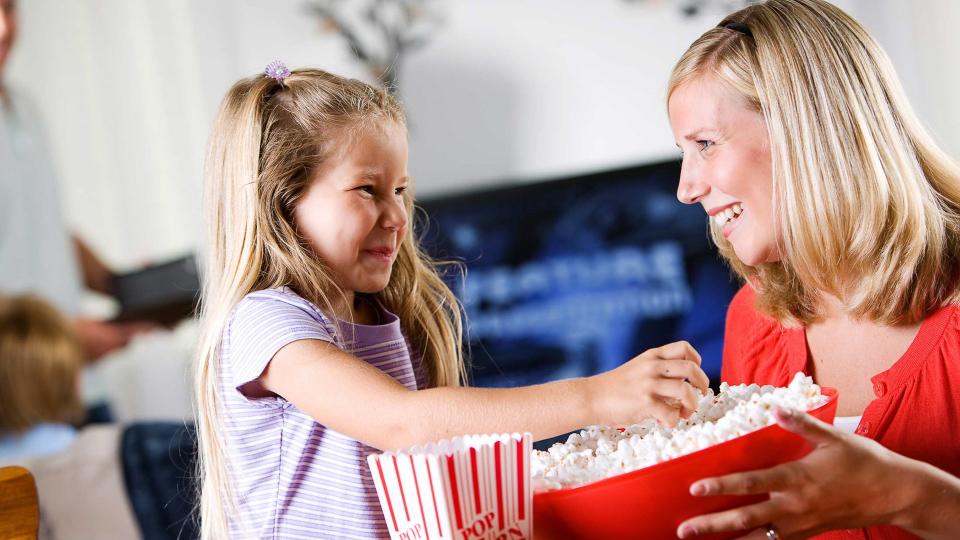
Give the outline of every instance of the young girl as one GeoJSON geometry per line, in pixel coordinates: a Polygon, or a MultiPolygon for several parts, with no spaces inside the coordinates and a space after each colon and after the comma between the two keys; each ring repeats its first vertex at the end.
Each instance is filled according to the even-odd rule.
{"type": "Polygon", "coordinates": [[[727,382],[783,385],[799,369],[811,374],[819,384],[837,388],[840,396],[836,428],[799,415],[781,417],[783,427],[806,435],[817,448],[800,461],[769,469],[704,480],[691,486],[694,495],[771,494],[764,502],[688,520],[677,530],[681,539],[721,531],[759,528],[748,537],[787,540],[842,529],[819,537],[842,539],[960,538],[960,238],[960,168],[939,149],[915,118],[885,53],[854,19],[823,0],[766,0],[732,14],[693,43],[674,69],[669,85],[669,118],[684,160],[677,195],[686,204],[700,203],[711,217],[713,237],[723,255],[747,284],[729,305],[722,375],[727,382]]]}
{"type": "Polygon", "coordinates": [[[389,94],[366,84],[310,69],[293,71],[273,63],[264,75],[241,80],[225,96],[212,136],[205,175],[208,222],[208,249],[203,298],[203,332],[197,372],[202,485],[201,510],[203,538],[384,537],[388,534],[364,458],[377,449],[396,449],[468,433],[529,431],[541,439],[591,424],[628,424],[652,416],[671,425],[696,407],[696,390],[708,386],[696,352],[682,341],[649,351],[616,369],[597,376],[514,389],[464,388],[460,306],[417,244],[410,218],[413,206],[412,186],[407,173],[407,144],[403,110],[389,94]]]}

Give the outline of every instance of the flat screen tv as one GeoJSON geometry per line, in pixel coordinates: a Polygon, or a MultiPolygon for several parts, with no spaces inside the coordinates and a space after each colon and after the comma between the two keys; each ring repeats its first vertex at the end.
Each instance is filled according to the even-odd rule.
{"type": "Polygon", "coordinates": [[[680,162],[665,162],[420,200],[427,217],[420,215],[421,238],[427,252],[439,260],[460,260],[466,268],[465,279],[450,271],[446,279],[465,306],[473,386],[517,386],[596,373],[613,368],[649,348],[684,339],[692,343],[703,356],[703,367],[715,386],[719,379],[725,311],[738,286],[709,239],[707,218],[702,207],[682,205],[675,197],[680,162]]]}

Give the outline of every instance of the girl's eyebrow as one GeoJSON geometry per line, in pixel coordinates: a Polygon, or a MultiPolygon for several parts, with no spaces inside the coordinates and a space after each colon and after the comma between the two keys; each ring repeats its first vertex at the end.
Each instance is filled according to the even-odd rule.
{"type": "Polygon", "coordinates": [[[356,174],[356,178],[363,179],[377,180],[381,176],[379,171],[373,170],[361,170],[356,174]]]}
{"type": "MultiPolygon", "coordinates": [[[[356,176],[357,179],[361,179],[365,180],[376,181],[382,178],[380,171],[374,170],[364,170],[359,172],[356,176]]],[[[409,183],[410,177],[408,176],[402,176],[398,181],[399,184],[409,183]]]]}

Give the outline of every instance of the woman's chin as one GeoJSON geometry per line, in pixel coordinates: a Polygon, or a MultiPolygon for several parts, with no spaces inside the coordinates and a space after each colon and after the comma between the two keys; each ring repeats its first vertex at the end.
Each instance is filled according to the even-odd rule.
{"type": "Polygon", "coordinates": [[[754,267],[762,264],[774,262],[780,260],[777,250],[773,249],[758,249],[754,246],[746,246],[738,247],[735,243],[733,247],[735,254],[740,262],[747,266],[754,267]]]}
{"type": "Polygon", "coordinates": [[[756,266],[765,262],[761,253],[749,246],[739,246],[734,243],[734,252],[740,262],[745,265],[751,267],[756,266]]]}

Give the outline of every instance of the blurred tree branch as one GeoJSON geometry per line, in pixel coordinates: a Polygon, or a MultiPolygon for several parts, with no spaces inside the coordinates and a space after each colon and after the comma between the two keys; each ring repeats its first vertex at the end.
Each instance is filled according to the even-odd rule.
{"type": "Polygon", "coordinates": [[[725,14],[733,12],[756,2],[758,0],[623,0],[628,3],[660,6],[667,5],[675,5],[684,16],[689,17],[694,17],[705,11],[710,10],[725,14]]]}
{"type": "Polygon", "coordinates": [[[373,76],[391,93],[397,93],[399,88],[399,71],[405,54],[427,43],[432,35],[444,22],[437,0],[313,0],[307,3],[308,12],[319,19],[322,31],[326,33],[337,33],[345,40],[355,58],[364,64],[373,76]]]}

